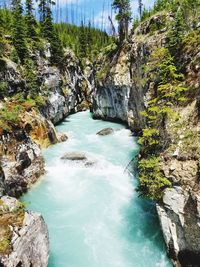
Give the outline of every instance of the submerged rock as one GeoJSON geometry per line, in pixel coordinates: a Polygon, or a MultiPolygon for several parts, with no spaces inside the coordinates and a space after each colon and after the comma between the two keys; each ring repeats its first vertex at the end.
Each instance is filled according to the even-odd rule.
{"type": "Polygon", "coordinates": [[[66,160],[77,161],[86,161],[87,159],[86,155],[84,153],[78,152],[70,152],[72,153],[67,153],[61,157],[62,160],[66,160]]]}
{"type": "Polygon", "coordinates": [[[85,165],[83,166],[90,168],[88,167],[93,167],[96,163],[96,161],[92,159],[88,159],[88,158],[84,153],[78,152],[73,152],[71,153],[67,153],[60,158],[63,160],[74,161],[81,162],[85,165]]]}
{"type": "Polygon", "coordinates": [[[58,141],[61,142],[59,143],[64,142],[68,140],[68,136],[64,133],[58,133],[57,135],[58,141]]]}
{"type": "Polygon", "coordinates": [[[111,128],[107,128],[103,129],[96,134],[99,135],[104,136],[109,135],[114,133],[114,130],[111,128]]]}

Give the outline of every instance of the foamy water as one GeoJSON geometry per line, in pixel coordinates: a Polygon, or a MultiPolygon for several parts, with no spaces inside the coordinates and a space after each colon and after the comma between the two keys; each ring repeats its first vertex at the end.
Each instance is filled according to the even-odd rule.
{"type": "Polygon", "coordinates": [[[138,152],[137,140],[132,137],[130,131],[120,124],[92,120],[88,111],[69,116],[61,125],[57,127],[59,131],[64,132],[69,136],[69,140],[64,143],[55,145],[44,151],[47,172],[40,183],[24,196],[23,201],[30,203],[28,208],[42,213],[49,227],[51,250],[49,267],[148,267],[165,267],[172,266],[166,256],[165,248],[159,225],[153,204],[138,198],[136,191],[137,181],[135,177],[124,171],[128,163],[138,152]],[[88,167],[83,163],[64,161],[60,159],[66,152],[84,152],[93,165],[88,167]],[[116,130],[114,134],[109,136],[96,136],[97,131],[110,126],[116,130]]]}

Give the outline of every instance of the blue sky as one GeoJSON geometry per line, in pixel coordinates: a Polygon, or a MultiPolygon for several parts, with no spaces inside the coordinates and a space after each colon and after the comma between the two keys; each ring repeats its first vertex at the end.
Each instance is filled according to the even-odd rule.
{"type": "MultiPolygon", "coordinates": [[[[109,24],[108,17],[109,15],[114,19],[115,14],[111,7],[113,0],[54,0],[56,3],[56,5],[54,8],[55,19],[60,21],[60,20],[64,21],[68,20],[68,22],[73,23],[80,24],[80,21],[83,20],[87,23],[90,19],[94,24],[95,27],[108,29],[109,28],[109,24]],[[59,11],[55,11],[56,7],[60,7],[59,11]]],[[[133,17],[138,15],[138,0],[131,0],[131,5],[133,13],[133,17]]],[[[143,0],[144,5],[147,9],[153,5],[154,0],[143,0]]]]}

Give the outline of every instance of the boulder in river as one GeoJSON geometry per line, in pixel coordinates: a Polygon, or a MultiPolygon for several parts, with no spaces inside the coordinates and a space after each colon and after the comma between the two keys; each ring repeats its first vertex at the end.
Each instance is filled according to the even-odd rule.
{"type": "Polygon", "coordinates": [[[67,153],[61,157],[62,160],[66,160],[77,161],[86,161],[87,159],[86,155],[84,153],[78,152],[70,152],[72,153],[67,153]]]}
{"type": "Polygon", "coordinates": [[[102,131],[97,132],[97,136],[98,135],[104,136],[109,135],[114,133],[114,130],[111,128],[106,128],[104,129],[100,130],[102,131]]]}
{"type": "Polygon", "coordinates": [[[58,133],[57,135],[58,141],[61,142],[59,143],[64,142],[68,140],[68,136],[64,133],[58,133]]]}

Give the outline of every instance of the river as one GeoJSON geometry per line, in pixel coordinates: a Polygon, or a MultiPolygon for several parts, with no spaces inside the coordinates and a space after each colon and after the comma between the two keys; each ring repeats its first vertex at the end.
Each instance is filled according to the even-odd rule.
{"type": "Polygon", "coordinates": [[[57,127],[58,131],[66,133],[69,138],[66,142],[52,146],[44,151],[47,172],[41,180],[23,197],[23,201],[27,203],[29,209],[42,213],[48,226],[50,237],[50,256],[49,267],[168,267],[172,266],[166,255],[166,251],[154,205],[150,202],[139,198],[135,190],[137,186],[137,178],[127,172],[123,172],[130,161],[139,151],[136,138],[132,137],[130,131],[120,124],[97,120],[93,120],[89,112],[80,112],[67,118],[57,127]],[[81,163],[60,160],[65,152],[85,152],[89,160],[94,163],[89,167],[81,163]],[[107,136],[96,136],[97,131],[110,126],[115,130],[114,134],[107,136]]]}

